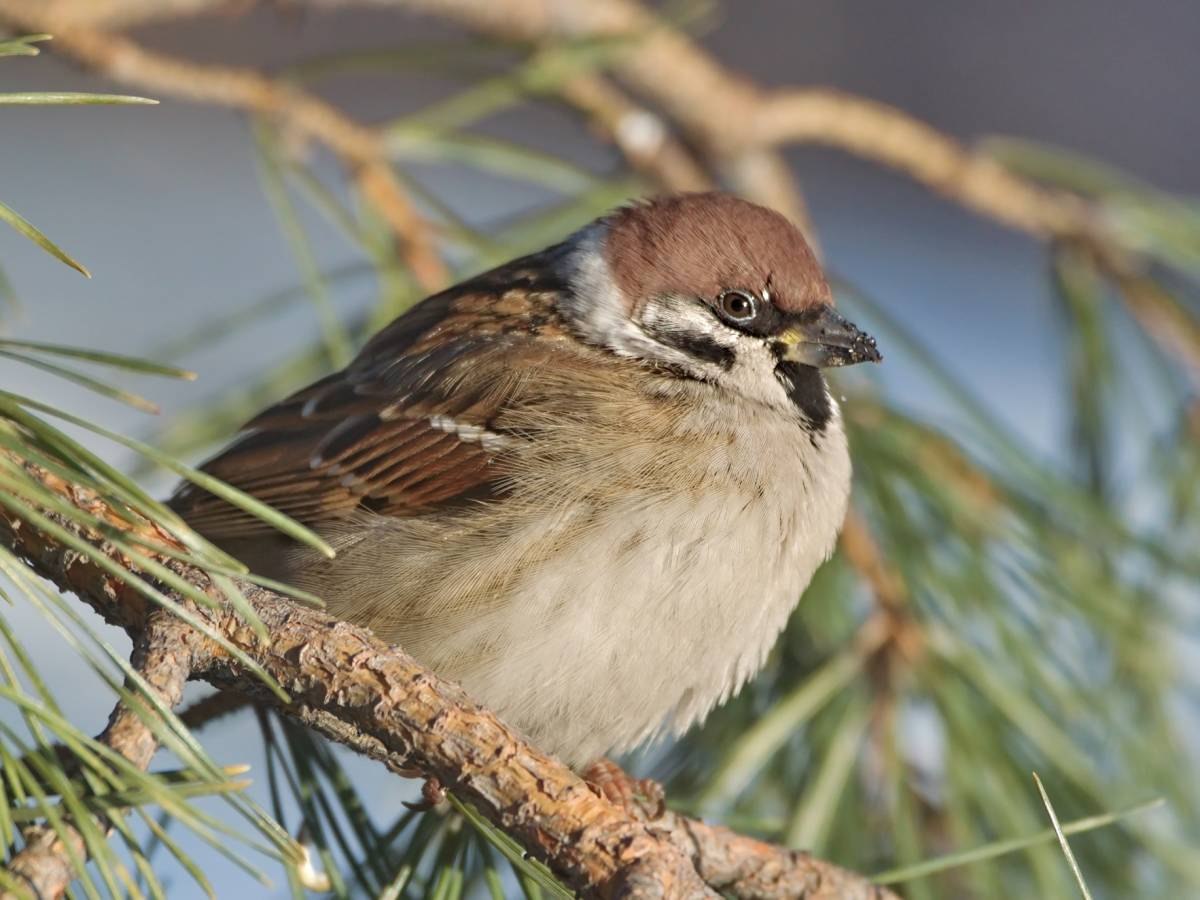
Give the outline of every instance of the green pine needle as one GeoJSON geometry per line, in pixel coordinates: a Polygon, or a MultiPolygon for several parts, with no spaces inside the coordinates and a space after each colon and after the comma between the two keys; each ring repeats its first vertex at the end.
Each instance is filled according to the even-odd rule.
{"type": "Polygon", "coordinates": [[[0,57],[11,56],[37,56],[41,50],[32,44],[51,40],[51,34],[32,34],[0,41],[0,57]]]}
{"type": "Polygon", "coordinates": [[[153,375],[190,381],[196,380],[197,372],[137,357],[103,351],[57,344],[0,337],[0,348],[18,351],[28,351],[67,358],[111,367],[137,374],[153,375]]]}
{"type": "Polygon", "coordinates": [[[924,861],[916,865],[887,870],[872,876],[870,880],[881,885],[890,885],[928,877],[960,867],[995,859],[1037,846],[1051,843],[1058,839],[1060,831],[1065,836],[1079,834],[1112,825],[1145,812],[1162,807],[1165,801],[1162,797],[1115,812],[1100,814],[1079,819],[1066,824],[1059,830],[1051,828],[1023,837],[997,841],[977,848],[924,861]]]}
{"type": "Polygon", "coordinates": [[[14,210],[0,201],[0,221],[6,222],[19,233],[30,239],[48,253],[88,278],[92,278],[90,272],[81,264],[51,241],[44,233],[14,210]]]}
{"type": "Polygon", "coordinates": [[[1077,861],[1068,841],[1049,796],[1038,774],[1034,772],[1032,776],[1052,823],[1054,833],[1070,867],[1085,900],[1092,900],[1092,896],[1087,886],[1077,861]]]}
{"type": "Polygon", "coordinates": [[[158,100],[137,96],[76,92],[20,92],[16,93],[0,93],[0,106],[7,105],[158,105],[158,100]]]}

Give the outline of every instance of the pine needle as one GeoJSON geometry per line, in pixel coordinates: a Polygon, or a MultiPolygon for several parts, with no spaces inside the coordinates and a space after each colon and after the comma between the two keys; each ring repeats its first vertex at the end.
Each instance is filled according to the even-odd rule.
{"type": "Polygon", "coordinates": [[[1041,780],[1037,773],[1033,771],[1032,775],[1048,814],[1051,820],[1055,834],[1072,871],[1085,900],[1092,900],[1091,894],[1087,886],[1082,873],[1058,819],[1056,812],[1041,780]]]}

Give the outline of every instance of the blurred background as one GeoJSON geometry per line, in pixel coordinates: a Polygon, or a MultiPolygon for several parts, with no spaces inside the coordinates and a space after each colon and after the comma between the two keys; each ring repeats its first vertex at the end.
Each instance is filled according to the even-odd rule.
{"type": "MultiPolygon", "coordinates": [[[[1063,820],[1113,812],[1162,796],[1166,805],[1074,839],[1095,896],[1200,896],[1195,765],[1200,762],[1197,706],[1194,398],[1194,366],[1164,350],[1085,253],[1011,229],[890,169],[837,149],[783,148],[843,305],[880,339],[885,365],[840,381],[853,427],[861,520],[894,574],[891,597],[843,552],[814,587],[764,678],[679,747],[655,747],[630,763],[636,772],[666,780],[673,805],[809,849],[870,874],[1037,832],[1049,823],[1028,771],[1040,772],[1063,820]],[[878,607],[902,636],[843,677],[834,666],[878,607]]],[[[328,370],[341,353],[422,293],[378,222],[349,189],[337,160],[284,127],[87,72],[50,45],[40,58],[0,60],[0,90],[131,92],[160,99],[159,107],[0,108],[0,196],[92,271],[88,282],[9,229],[0,228],[0,264],[20,303],[0,311],[0,335],[141,355],[196,370],[197,382],[117,378],[161,407],[153,417],[0,358],[0,385],[198,461],[255,409],[328,370]]],[[[828,86],[890,104],[1021,172],[1084,195],[1101,209],[1146,278],[1171,299],[1162,333],[1194,328],[1200,237],[1200,97],[1200,5],[1182,1],[1053,0],[1041,4],[749,1],[664,8],[664,14],[722,64],[765,87],[828,86]]],[[[214,14],[169,18],[128,32],[141,45],[176,57],[297,77],[354,119],[396,126],[395,162],[419,208],[443,226],[445,260],[455,277],[557,238],[608,206],[657,186],[632,174],[611,140],[562,104],[518,96],[490,107],[477,91],[525,65],[533,50],[470,37],[457,25],[387,9],[284,2],[225,4],[214,14]],[[431,109],[445,121],[446,141],[422,140],[431,109]]],[[[1071,896],[1078,889],[1055,844],[897,884],[909,897],[1071,896]]],[[[2,610],[71,720],[88,734],[101,730],[113,696],[34,607],[18,602],[2,610]]],[[[250,796],[270,809],[260,724],[246,711],[205,727],[201,740],[216,761],[252,765],[250,796]]],[[[383,833],[414,789],[374,764],[336,753],[383,833]]],[[[219,896],[287,896],[287,879],[260,859],[276,886],[261,888],[214,848],[180,836],[219,896]]],[[[88,436],[86,443],[165,495],[173,480],[119,447],[88,436]]],[[[158,854],[171,898],[204,895],[179,864],[158,854]]],[[[333,848],[329,857],[360,897],[379,886],[353,880],[355,850],[333,848]]],[[[301,805],[286,795],[279,806],[289,833],[299,828],[301,805]]],[[[612,53],[590,46],[586,66],[604,74],[612,53]]],[[[0,721],[19,722],[17,711],[0,700],[0,721]]],[[[216,816],[230,815],[218,799],[203,802],[216,816]]],[[[407,893],[430,893],[433,875],[407,893]]]]}

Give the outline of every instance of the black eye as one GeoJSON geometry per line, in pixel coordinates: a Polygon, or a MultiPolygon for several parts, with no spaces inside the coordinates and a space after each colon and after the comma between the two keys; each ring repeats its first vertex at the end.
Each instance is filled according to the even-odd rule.
{"type": "Polygon", "coordinates": [[[746,292],[738,290],[730,290],[722,293],[717,299],[716,307],[724,317],[736,323],[745,323],[754,319],[758,312],[758,298],[746,292]]]}

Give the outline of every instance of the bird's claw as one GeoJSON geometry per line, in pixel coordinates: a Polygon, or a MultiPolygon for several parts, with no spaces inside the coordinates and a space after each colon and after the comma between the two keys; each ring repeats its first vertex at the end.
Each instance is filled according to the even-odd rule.
{"type": "Polygon", "coordinates": [[[665,811],[665,793],[662,785],[651,779],[635,779],[610,759],[602,758],[587,768],[582,777],[596,793],[623,809],[634,818],[648,822],[660,818],[665,811]]]}

